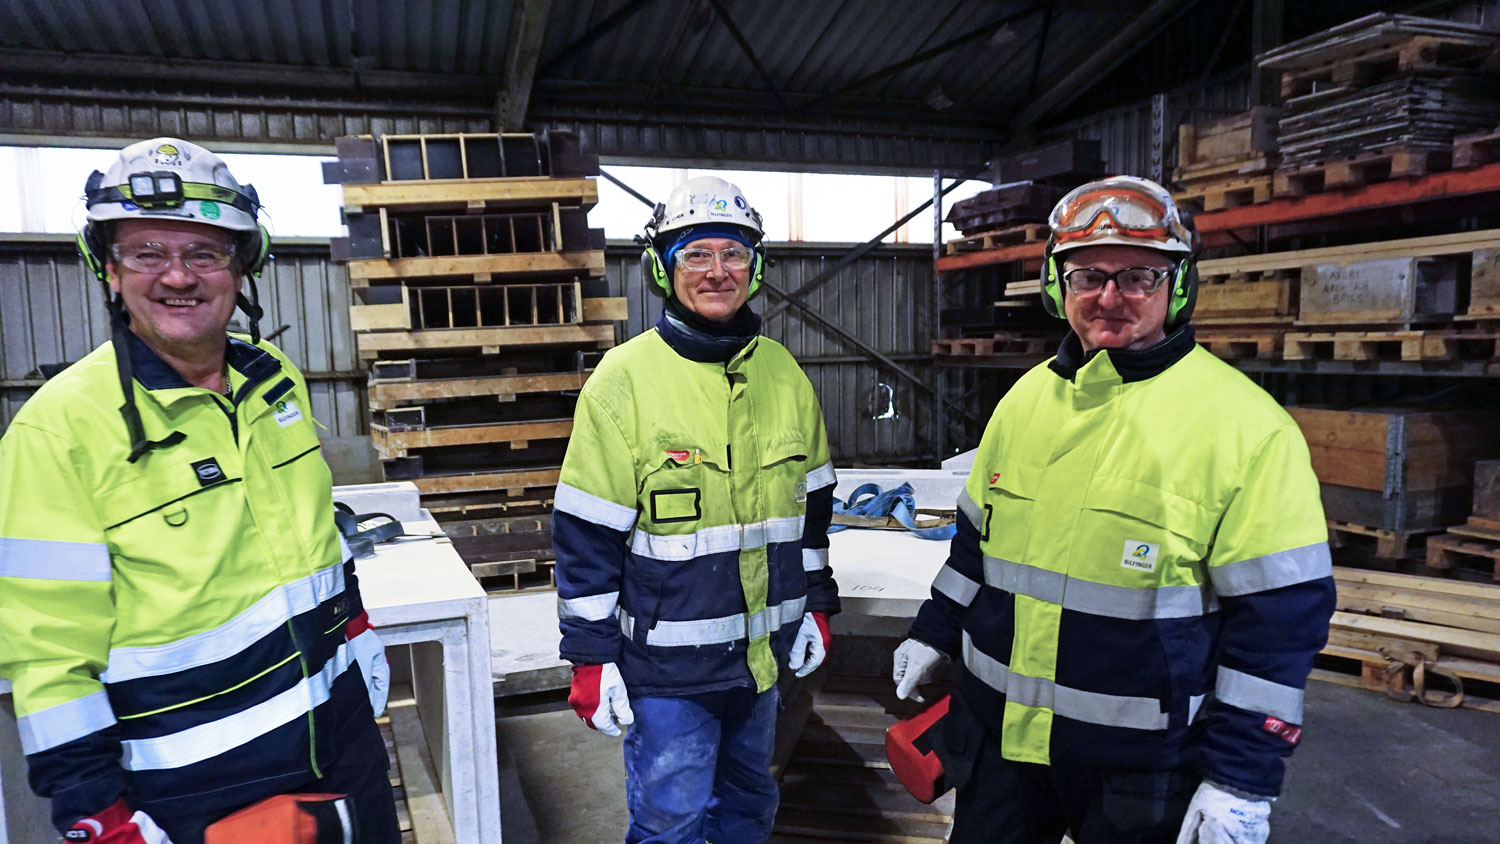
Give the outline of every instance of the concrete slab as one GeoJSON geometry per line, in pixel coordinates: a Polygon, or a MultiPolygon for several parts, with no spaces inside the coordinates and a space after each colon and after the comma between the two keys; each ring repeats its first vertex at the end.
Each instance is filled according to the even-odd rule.
{"type": "Polygon", "coordinates": [[[571,665],[559,657],[560,634],[557,615],[557,597],[554,591],[492,595],[489,599],[494,690],[497,697],[567,688],[571,682],[571,665]]]}

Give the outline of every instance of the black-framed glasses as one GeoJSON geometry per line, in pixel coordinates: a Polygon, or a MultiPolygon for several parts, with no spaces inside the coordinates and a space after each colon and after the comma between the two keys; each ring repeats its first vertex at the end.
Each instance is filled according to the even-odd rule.
{"type": "Polygon", "coordinates": [[[681,249],[676,255],[676,260],[689,269],[697,271],[705,271],[711,267],[716,255],[724,267],[729,270],[743,270],[749,267],[754,254],[752,249],[744,247],[732,247],[716,252],[710,249],[692,248],[681,249]]]}
{"type": "Polygon", "coordinates": [[[1120,295],[1133,298],[1142,298],[1152,295],[1172,272],[1172,268],[1130,267],[1110,273],[1092,267],[1079,267],[1064,272],[1063,278],[1068,290],[1076,295],[1094,295],[1100,293],[1110,280],[1114,280],[1120,295]]]}
{"type": "Polygon", "coordinates": [[[136,272],[155,275],[166,272],[174,258],[178,258],[188,270],[202,273],[222,270],[228,267],[235,257],[235,244],[190,244],[180,252],[173,252],[160,244],[147,242],[136,244],[110,244],[110,254],[116,262],[136,272]]]}

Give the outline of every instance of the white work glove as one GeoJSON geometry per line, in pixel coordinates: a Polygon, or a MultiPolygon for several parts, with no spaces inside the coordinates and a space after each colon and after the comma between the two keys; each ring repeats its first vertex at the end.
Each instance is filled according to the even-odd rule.
{"type": "Polygon", "coordinates": [[[1270,803],[1265,800],[1253,800],[1233,795],[1205,780],[1199,786],[1190,803],[1176,844],[1266,844],[1269,832],[1270,803]]]}
{"type": "Polygon", "coordinates": [[[633,724],[634,716],[629,704],[626,688],[616,664],[611,662],[601,665],[574,666],[569,702],[573,710],[591,728],[613,737],[620,736],[622,732],[617,725],[626,726],[633,724]]]}
{"type": "Polygon", "coordinates": [[[926,702],[917,690],[918,685],[929,680],[937,666],[946,658],[941,652],[918,640],[910,638],[901,643],[895,651],[892,678],[897,687],[897,698],[926,702]]]}
{"type": "Polygon", "coordinates": [[[790,653],[788,667],[793,670],[798,678],[805,677],[817,669],[825,659],[831,643],[831,636],[828,630],[827,614],[822,612],[805,612],[790,653]]]}
{"type": "Polygon", "coordinates": [[[367,616],[362,614],[360,618],[350,622],[346,630],[349,634],[347,647],[353,661],[358,663],[365,680],[374,716],[379,718],[385,709],[390,687],[390,670],[383,646],[372,627],[369,626],[367,616]]]}

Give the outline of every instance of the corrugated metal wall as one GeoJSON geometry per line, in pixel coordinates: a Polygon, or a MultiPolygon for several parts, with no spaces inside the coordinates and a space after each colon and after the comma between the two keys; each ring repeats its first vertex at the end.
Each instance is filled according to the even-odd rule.
{"type": "MultiPolygon", "coordinates": [[[[70,238],[41,236],[0,243],[0,429],[7,425],[21,403],[42,383],[37,365],[76,361],[110,336],[102,286],[86,272],[70,238]]],[[[276,244],[276,258],[258,284],[265,313],[261,329],[267,336],[283,325],[291,326],[274,340],[309,377],[313,414],[329,429],[323,434],[334,438],[367,434],[363,374],[359,373],[348,318],[349,293],[345,271],[329,264],[327,241],[276,244]]]]}
{"type": "MultiPolygon", "coordinates": [[[[38,364],[75,361],[109,337],[101,286],[85,272],[70,240],[52,235],[0,243],[0,431],[40,382],[38,364]]],[[[314,415],[330,428],[325,437],[363,436],[368,432],[366,401],[348,317],[350,295],[344,270],[329,262],[327,241],[309,241],[276,244],[276,259],[258,285],[266,312],[261,329],[268,335],[284,325],[289,326],[275,341],[310,378],[314,415]]],[[[786,344],[802,364],[824,404],[833,454],[842,463],[911,461],[932,455],[934,447],[922,393],[790,309],[769,321],[765,333],[786,344]],[[896,417],[877,420],[887,405],[881,383],[890,384],[896,417]]],[[[928,308],[932,263],[929,247],[887,246],[874,250],[808,295],[809,305],[931,384],[932,378],[928,308]]],[[[611,291],[623,290],[631,310],[626,332],[630,337],[653,325],[660,312],[660,300],[644,292],[636,247],[615,242],[607,252],[611,291]]],[[[774,264],[767,273],[768,282],[791,291],[839,259],[850,248],[849,244],[773,246],[774,264]]],[[[777,299],[769,294],[760,300],[759,311],[777,299]]]]}

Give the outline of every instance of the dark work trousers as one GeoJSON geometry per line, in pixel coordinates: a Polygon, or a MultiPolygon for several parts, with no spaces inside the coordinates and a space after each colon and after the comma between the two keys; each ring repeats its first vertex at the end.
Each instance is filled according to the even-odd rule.
{"type": "MultiPolygon", "coordinates": [[[[999,739],[990,733],[962,706],[954,706],[948,718],[956,713],[961,722],[944,724],[944,744],[968,749],[956,766],[973,765],[969,770],[949,771],[959,779],[950,844],[1058,844],[1065,832],[1078,844],[1174,844],[1200,778],[1195,772],[1175,771],[1138,772],[1108,771],[1010,761],[1001,756],[999,739]]],[[[945,767],[950,764],[950,755],[944,754],[945,767]]]]}
{"type": "MultiPolygon", "coordinates": [[[[372,719],[366,735],[331,767],[324,767],[322,779],[313,778],[286,793],[323,793],[344,794],[351,798],[358,823],[356,842],[360,844],[400,844],[401,836],[388,772],[389,764],[384,741],[372,719]]],[[[205,827],[242,807],[233,810],[194,815],[190,814],[163,816],[153,814],[152,818],[175,844],[202,844],[205,827]]]]}

